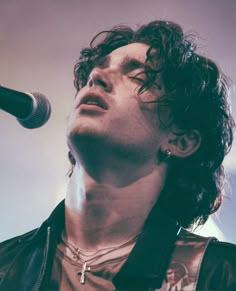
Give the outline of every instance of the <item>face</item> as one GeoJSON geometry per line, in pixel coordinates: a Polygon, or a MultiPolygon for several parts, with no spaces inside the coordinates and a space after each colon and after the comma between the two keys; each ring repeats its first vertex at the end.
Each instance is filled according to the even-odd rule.
{"type": "Polygon", "coordinates": [[[69,118],[67,133],[69,146],[73,147],[75,143],[85,137],[92,136],[109,145],[110,148],[118,148],[124,151],[127,151],[140,153],[155,154],[165,138],[166,133],[160,129],[156,105],[144,103],[146,101],[156,100],[162,93],[159,88],[153,86],[139,96],[138,90],[142,85],[143,80],[146,76],[143,72],[146,55],[149,46],[141,43],[134,43],[119,48],[113,51],[100,62],[98,66],[94,67],[90,74],[87,84],[79,91],[75,98],[72,111],[69,118]]]}
{"type": "Polygon", "coordinates": [[[177,283],[181,278],[181,276],[179,272],[175,269],[168,269],[166,274],[167,280],[170,285],[173,285],[177,283]]]}

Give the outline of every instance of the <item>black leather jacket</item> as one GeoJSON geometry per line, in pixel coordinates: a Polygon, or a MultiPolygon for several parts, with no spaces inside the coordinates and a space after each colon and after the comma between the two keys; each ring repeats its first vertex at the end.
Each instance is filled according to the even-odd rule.
{"type": "MultiPolygon", "coordinates": [[[[60,237],[64,224],[64,202],[61,202],[46,221],[42,224],[40,228],[6,241],[0,244],[0,291],[30,291],[47,290],[47,285],[50,279],[53,261],[57,243],[60,237]]],[[[120,271],[113,280],[116,290],[131,290],[139,291],[154,290],[160,288],[165,277],[165,274],[175,241],[178,239],[179,227],[174,221],[169,219],[161,210],[156,211],[152,211],[146,223],[143,231],[135,246],[126,262],[120,271]]],[[[197,290],[236,290],[236,246],[228,243],[223,243],[213,240],[209,245],[203,259],[200,272],[198,279],[197,290]]]]}

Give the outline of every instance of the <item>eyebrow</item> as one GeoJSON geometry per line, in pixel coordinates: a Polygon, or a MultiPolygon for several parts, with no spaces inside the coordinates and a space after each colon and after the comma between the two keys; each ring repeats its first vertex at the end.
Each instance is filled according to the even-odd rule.
{"type": "Polygon", "coordinates": [[[95,66],[102,67],[108,66],[108,65],[110,62],[110,57],[109,55],[105,55],[105,56],[98,58],[95,63],[95,66]]]}
{"type": "Polygon", "coordinates": [[[121,63],[121,67],[125,73],[127,73],[132,71],[136,69],[143,68],[145,68],[145,63],[142,62],[134,58],[127,56],[125,56],[122,61],[121,63]]]}

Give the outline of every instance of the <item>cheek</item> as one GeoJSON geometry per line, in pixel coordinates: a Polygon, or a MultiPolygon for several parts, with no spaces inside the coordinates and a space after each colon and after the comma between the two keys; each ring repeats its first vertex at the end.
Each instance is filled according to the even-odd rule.
{"type": "Polygon", "coordinates": [[[140,140],[142,139],[147,141],[155,139],[157,134],[158,126],[156,115],[151,111],[145,107],[144,109],[140,107],[139,102],[135,101],[136,104],[129,104],[129,102],[126,103],[125,106],[122,106],[122,110],[117,110],[111,121],[111,126],[116,132],[116,130],[129,138],[136,136],[140,140]]]}
{"type": "Polygon", "coordinates": [[[71,114],[67,116],[66,129],[66,136],[69,137],[73,131],[74,125],[73,119],[74,120],[72,116],[72,113],[69,113],[71,114]]]}
{"type": "Polygon", "coordinates": [[[157,111],[157,107],[156,103],[144,103],[154,99],[153,94],[146,92],[138,96],[138,88],[136,84],[128,84],[128,86],[119,89],[119,94],[117,98],[117,102],[116,103],[117,107],[115,111],[115,115],[120,121],[124,127],[129,127],[131,130],[131,125],[134,130],[143,130],[146,132],[151,132],[156,129],[158,124],[157,111]]]}
{"type": "Polygon", "coordinates": [[[66,125],[67,129],[71,127],[72,127],[72,126],[75,121],[75,113],[72,109],[67,117],[66,121],[66,125]]]}
{"type": "Polygon", "coordinates": [[[73,109],[72,109],[68,116],[67,115],[66,126],[66,131],[67,137],[68,137],[72,135],[77,132],[81,131],[81,129],[83,126],[85,122],[82,123],[80,118],[78,112],[73,109]]]}

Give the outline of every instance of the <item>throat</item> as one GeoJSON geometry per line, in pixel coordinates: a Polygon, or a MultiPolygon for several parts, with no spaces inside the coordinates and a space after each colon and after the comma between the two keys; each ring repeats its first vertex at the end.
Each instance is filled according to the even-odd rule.
{"type": "Polygon", "coordinates": [[[109,198],[106,204],[101,202],[102,198],[101,197],[96,201],[85,202],[86,206],[83,206],[82,211],[77,211],[67,206],[65,214],[66,216],[66,234],[69,240],[73,241],[74,243],[79,242],[81,247],[90,250],[97,249],[114,245],[121,243],[129,238],[137,235],[138,231],[135,227],[136,222],[137,222],[135,218],[122,216],[119,212],[119,206],[116,207],[116,203],[109,203],[109,198]]]}
{"type": "Polygon", "coordinates": [[[76,166],[69,184],[66,197],[65,220],[66,233],[69,239],[74,243],[79,242],[82,248],[91,249],[102,247],[106,247],[121,243],[126,240],[140,233],[149,213],[157,200],[163,184],[164,178],[164,174],[156,170],[151,171],[151,173],[144,175],[137,179],[119,187],[113,184],[99,182],[89,175],[84,168],[76,166]]]}

